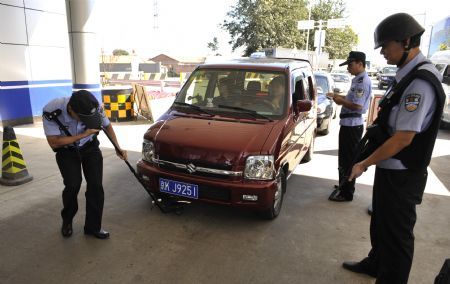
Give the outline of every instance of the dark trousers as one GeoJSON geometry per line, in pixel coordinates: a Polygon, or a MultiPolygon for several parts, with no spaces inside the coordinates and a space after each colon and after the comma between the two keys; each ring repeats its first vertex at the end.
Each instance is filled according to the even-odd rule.
{"type": "Polygon", "coordinates": [[[422,172],[416,172],[408,170],[392,170],[376,168],[372,200],[373,212],[371,216],[370,231],[371,242],[372,248],[369,254],[369,262],[373,270],[377,272],[377,279],[376,283],[383,283],[396,284],[407,283],[412,263],[414,248],[414,236],[413,231],[416,220],[416,205],[421,203],[427,179],[427,174],[426,170],[422,172]]]}
{"type": "Polygon", "coordinates": [[[81,186],[82,180],[82,170],[87,184],[85,195],[86,204],[85,229],[91,231],[99,231],[101,227],[103,206],[104,204],[104,193],[102,185],[103,165],[103,157],[97,143],[92,142],[87,146],[79,150],[79,154],[75,149],[59,149],[56,155],[56,160],[62,176],[65,187],[62,194],[63,206],[61,214],[64,223],[71,222],[78,210],[77,196],[81,186]]]}
{"type": "MultiPolygon", "coordinates": [[[[340,126],[339,135],[338,162],[339,180],[339,184],[341,184],[344,178],[348,178],[348,174],[351,169],[354,156],[357,145],[362,137],[363,129],[363,125],[357,126],[340,126]]],[[[341,188],[342,192],[347,195],[353,195],[355,188],[355,179],[350,182],[346,182],[341,188]]]]}

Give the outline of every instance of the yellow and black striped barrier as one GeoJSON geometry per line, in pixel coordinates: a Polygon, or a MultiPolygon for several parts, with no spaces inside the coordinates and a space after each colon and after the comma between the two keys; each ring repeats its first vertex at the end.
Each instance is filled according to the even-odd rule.
{"type": "Polygon", "coordinates": [[[132,93],[132,88],[125,88],[127,89],[119,88],[115,89],[112,88],[108,89],[102,89],[102,97],[104,108],[105,114],[110,120],[118,122],[123,121],[129,121],[135,118],[134,108],[133,110],[134,99],[132,93]]]}
{"type": "Polygon", "coordinates": [[[167,78],[167,74],[165,73],[144,73],[143,78],[145,80],[157,81],[161,80],[165,80],[167,78]]]}
{"type": "Polygon", "coordinates": [[[32,180],[34,178],[27,172],[26,164],[24,160],[18,143],[15,135],[13,127],[5,127],[3,135],[2,160],[2,175],[0,179],[0,184],[4,185],[13,186],[23,184],[32,180]]]}

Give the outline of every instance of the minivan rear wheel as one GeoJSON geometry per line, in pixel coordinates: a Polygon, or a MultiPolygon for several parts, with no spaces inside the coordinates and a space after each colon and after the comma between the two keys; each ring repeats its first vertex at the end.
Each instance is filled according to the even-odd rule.
{"type": "Polygon", "coordinates": [[[274,198],[273,202],[272,207],[262,212],[262,216],[266,219],[271,220],[275,219],[279,214],[281,211],[284,196],[286,189],[286,175],[282,169],[281,169],[279,174],[276,179],[277,183],[277,188],[274,194],[274,198]]]}

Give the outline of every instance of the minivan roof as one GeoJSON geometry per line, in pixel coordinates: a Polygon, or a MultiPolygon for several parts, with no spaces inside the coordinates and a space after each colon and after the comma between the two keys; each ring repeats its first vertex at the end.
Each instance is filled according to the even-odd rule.
{"type": "Polygon", "coordinates": [[[243,68],[265,69],[269,68],[280,69],[285,69],[287,68],[292,69],[304,67],[312,68],[308,60],[301,59],[281,58],[264,57],[262,58],[251,58],[243,57],[229,60],[221,62],[210,63],[206,63],[199,66],[201,68],[227,68],[234,67],[243,68]]]}

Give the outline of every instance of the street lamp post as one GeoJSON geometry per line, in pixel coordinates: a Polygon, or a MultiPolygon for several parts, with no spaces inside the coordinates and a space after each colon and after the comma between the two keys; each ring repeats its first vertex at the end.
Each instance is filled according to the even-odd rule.
{"type": "MultiPolygon", "coordinates": [[[[308,53],[309,47],[309,29],[307,29],[307,33],[306,46],[306,50],[308,53]]],[[[308,21],[312,20],[311,19],[311,18],[312,2],[309,3],[309,8],[308,21]]]]}

